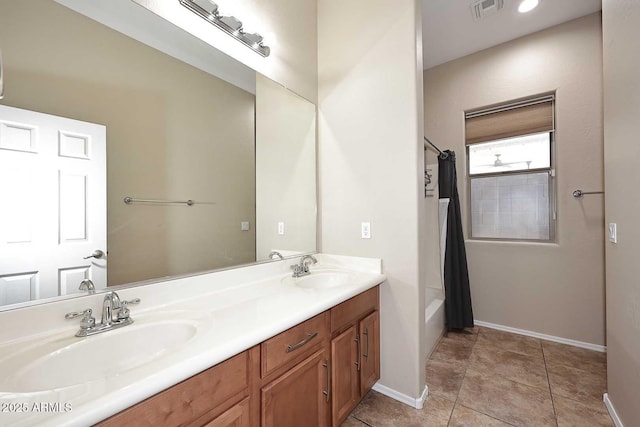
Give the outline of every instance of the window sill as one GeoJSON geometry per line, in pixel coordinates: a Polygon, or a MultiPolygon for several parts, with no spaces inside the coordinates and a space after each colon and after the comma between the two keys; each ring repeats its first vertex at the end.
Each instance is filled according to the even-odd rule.
{"type": "Polygon", "coordinates": [[[559,247],[561,245],[556,241],[545,241],[523,240],[515,240],[493,239],[469,238],[465,240],[465,244],[469,245],[480,245],[484,244],[495,245],[502,245],[525,246],[555,247],[559,247]]]}

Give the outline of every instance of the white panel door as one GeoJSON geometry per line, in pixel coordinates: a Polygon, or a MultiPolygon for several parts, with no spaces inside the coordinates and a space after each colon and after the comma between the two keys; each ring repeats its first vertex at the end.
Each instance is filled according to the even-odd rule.
{"type": "Polygon", "coordinates": [[[0,305],[11,304],[79,292],[78,287],[81,280],[90,278],[98,288],[106,288],[106,259],[85,258],[97,250],[107,253],[106,242],[106,130],[105,126],[0,105],[0,305]]]}

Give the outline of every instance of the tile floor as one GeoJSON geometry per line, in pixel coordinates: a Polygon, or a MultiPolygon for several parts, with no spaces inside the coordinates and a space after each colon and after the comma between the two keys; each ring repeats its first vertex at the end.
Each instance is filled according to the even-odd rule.
{"type": "Polygon", "coordinates": [[[602,353],[476,326],[468,334],[451,333],[441,339],[427,363],[426,376],[429,394],[423,410],[416,410],[372,390],[351,414],[341,427],[379,427],[396,426],[400,427],[519,426],[556,426],[560,427],[571,426],[581,427],[614,426],[602,402],[602,396],[606,389],[606,355],[602,353]]]}

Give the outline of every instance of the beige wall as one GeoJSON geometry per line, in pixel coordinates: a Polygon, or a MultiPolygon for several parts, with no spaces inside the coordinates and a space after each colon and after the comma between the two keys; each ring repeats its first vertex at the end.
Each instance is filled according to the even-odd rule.
{"type": "Polygon", "coordinates": [[[0,37],[5,63],[5,97],[2,104],[107,125],[108,229],[108,285],[250,262],[255,259],[255,237],[253,232],[240,232],[241,220],[255,221],[254,147],[254,96],[110,30],[51,1],[34,0],[27,2],[5,2],[0,13],[0,37]],[[192,199],[215,204],[193,206],[127,206],[121,201],[125,195],[145,198],[192,199]]]}
{"type": "Polygon", "coordinates": [[[412,398],[418,397],[424,389],[425,342],[424,337],[424,290],[420,261],[425,255],[421,250],[419,230],[422,188],[421,58],[417,62],[416,42],[420,29],[420,2],[412,0],[390,0],[337,2],[333,0],[320,0],[318,4],[319,52],[319,169],[322,252],[382,258],[387,281],[381,286],[381,384],[412,398]],[[371,223],[371,239],[360,239],[360,224],[363,220],[371,223]]]}
{"type": "Polygon", "coordinates": [[[606,221],[617,223],[618,244],[606,243],[607,285],[606,298],[607,302],[608,394],[624,426],[629,427],[638,425],[640,418],[640,408],[638,404],[638,392],[640,388],[640,293],[638,259],[640,252],[640,227],[638,223],[638,212],[640,204],[637,194],[640,183],[640,169],[638,165],[640,154],[638,113],[640,109],[640,58],[637,54],[640,37],[640,6],[636,0],[604,0],[603,5],[604,66],[604,117],[606,221]]]}
{"type": "MultiPolygon", "coordinates": [[[[464,110],[556,90],[556,132],[557,244],[549,244],[467,241],[467,249],[474,314],[477,320],[604,346],[604,256],[603,197],[599,195],[586,196],[579,201],[571,196],[574,189],[595,191],[603,189],[602,102],[602,55],[600,14],[594,14],[442,65],[425,71],[425,132],[441,149],[450,148],[456,151],[460,193],[464,224],[468,224],[468,191],[464,142],[464,110]]],[[[438,237],[430,235],[429,239],[435,241],[438,237]]]]}
{"type": "Polygon", "coordinates": [[[267,259],[271,250],[278,250],[285,256],[291,252],[311,252],[316,250],[316,172],[315,168],[316,158],[316,110],[315,105],[291,92],[273,81],[261,75],[257,75],[256,82],[256,255],[259,260],[267,259]],[[279,236],[277,226],[278,222],[285,222],[285,234],[279,236]]]}

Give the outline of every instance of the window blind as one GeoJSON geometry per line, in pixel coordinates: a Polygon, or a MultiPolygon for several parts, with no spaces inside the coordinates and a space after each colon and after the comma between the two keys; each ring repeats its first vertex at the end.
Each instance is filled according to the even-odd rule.
{"type": "Polygon", "coordinates": [[[486,108],[465,113],[465,140],[468,145],[512,137],[554,130],[554,95],[540,97],[486,108]]]}

